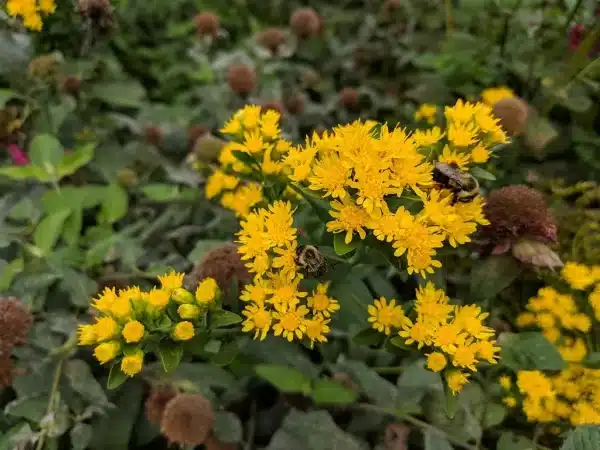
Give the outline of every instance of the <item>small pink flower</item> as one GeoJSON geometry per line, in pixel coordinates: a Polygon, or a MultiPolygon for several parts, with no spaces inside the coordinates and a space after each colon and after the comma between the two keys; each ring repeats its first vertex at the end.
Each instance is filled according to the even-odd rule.
{"type": "Polygon", "coordinates": [[[12,158],[13,164],[21,166],[29,164],[29,160],[25,152],[21,150],[19,146],[15,144],[11,144],[7,147],[12,158]]]}

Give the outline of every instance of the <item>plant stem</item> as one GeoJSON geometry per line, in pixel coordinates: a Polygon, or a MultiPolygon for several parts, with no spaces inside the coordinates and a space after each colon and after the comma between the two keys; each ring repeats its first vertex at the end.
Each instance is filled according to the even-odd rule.
{"type": "Polygon", "coordinates": [[[500,55],[504,56],[510,28],[510,24],[511,20],[516,13],[520,8],[524,0],[517,0],[510,12],[506,13],[505,18],[503,25],[503,29],[500,42],[500,55]]]}
{"type": "MultiPolygon", "coordinates": [[[[63,365],[65,359],[64,355],[59,358],[54,372],[51,390],[46,412],[46,416],[52,413],[55,407],[55,404],[57,400],[59,383],[62,375],[62,371],[63,365]]],[[[42,429],[36,446],[36,450],[42,450],[43,448],[47,431],[44,429],[42,429]]]]}
{"type": "Polygon", "coordinates": [[[569,14],[565,22],[565,24],[563,30],[563,34],[566,34],[569,29],[572,22],[583,3],[583,0],[577,0],[577,2],[569,13],[569,14]]]}
{"type": "Polygon", "coordinates": [[[452,0],[445,0],[446,28],[446,33],[447,35],[451,32],[453,28],[452,11],[452,0]]]}
{"type": "Polygon", "coordinates": [[[404,367],[400,366],[396,366],[394,367],[372,367],[372,371],[373,369],[376,373],[383,374],[397,374],[402,373],[405,369],[404,367]]]}

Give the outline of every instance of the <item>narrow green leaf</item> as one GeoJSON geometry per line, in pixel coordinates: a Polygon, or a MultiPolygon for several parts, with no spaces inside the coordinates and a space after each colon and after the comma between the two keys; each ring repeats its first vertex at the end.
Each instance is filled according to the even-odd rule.
{"type": "Polygon", "coordinates": [[[146,94],[144,87],[138,81],[120,81],[118,82],[112,82],[98,83],[94,85],[90,93],[91,96],[109,105],[117,107],[134,108],[140,107],[146,94]]]}
{"type": "Polygon", "coordinates": [[[111,368],[109,374],[107,382],[107,389],[116,389],[125,382],[128,378],[126,374],[121,371],[119,363],[115,363],[111,368]]]}
{"type": "Polygon", "coordinates": [[[159,344],[158,351],[163,368],[165,372],[169,373],[176,369],[180,363],[183,353],[183,346],[180,344],[172,342],[173,341],[164,340],[159,344]]]}
{"type": "Polygon", "coordinates": [[[345,239],[346,233],[338,233],[334,235],[334,250],[338,256],[343,256],[353,251],[360,245],[360,241],[358,237],[354,235],[354,239],[349,243],[345,243],[345,239]]]}
{"type": "Polygon", "coordinates": [[[301,393],[308,394],[311,390],[311,383],[310,379],[306,378],[303,373],[296,369],[284,366],[262,364],[256,366],[255,370],[258,375],[273,385],[282,392],[287,393],[301,393]]]}
{"type": "Polygon", "coordinates": [[[161,202],[166,202],[171,201],[179,197],[180,193],[179,187],[175,185],[155,183],[144,186],[141,189],[143,194],[150,199],[154,201],[161,202]]]}
{"type": "Polygon", "coordinates": [[[66,243],[70,246],[74,246],[78,243],[80,236],[83,224],[83,211],[79,208],[74,208],[71,212],[64,224],[63,228],[62,237],[66,243]]]}
{"type": "Polygon", "coordinates": [[[30,178],[35,178],[35,174],[36,172],[34,166],[27,165],[29,166],[18,166],[0,167],[0,175],[5,176],[14,180],[24,180],[30,178]]]}
{"type": "Polygon", "coordinates": [[[600,352],[592,352],[594,353],[590,353],[582,363],[586,367],[594,369],[600,369],[600,352]]]}
{"type": "Polygon", "coordinates": [[[56,168],[60,163],[64,155],[64,150],[62,144],[54,136],[47,134],[42,134],[35,136],[30,145],[28,155],[33,165],[43,168],[47,173],[52,174],[56,172],[56,168]]]}
{"type": "Polygon", "coordinates": [[[60,211],[47,215],[38,225],[33,235],[34,244],[45,253],[48,253],[55,245],[62,232],[64,222],[71,213],[69,209],[60,211]]]}
{"type": "Polygon", "coordinates": [[[124,217],[127,212],[128,204],[128,197],[127,192],[119,185],[114,183],[104,188],[104,195],[102,200],[101,213],[100,213],[103,220],[112,224],[124,217]]]}
{"type": "Polygon", "coordinates": [[[235,150],[231,152],[234,157],[249,167],[257,166],[257,162],[255,158],[251,155],[245,152],[239,151],[240,150],[235,150]]]}
{"type": "Polygon", "coordinates": [[[312,400],[318,405],[350,404],[356,401],[358,397],[358,393],[347,388],[338,382],[328,379],[321,379],[315,383],[312,393],[312,400]]]}
{"type": "Polygon", "coordinates": [[[24,261],[22,258],[18,258],[4,265],[0,270],[0,291],[6,291],[10,286],[15,276],[19,273],[23,271],[24,267],[24,261]]]}
{"type": "Polygon", "coordinates": [[[218,328],[225,327],[236,324],[242,322],[243,318],[237,314],[229,311],[223,310],[217,310],[211,313],[210,328],[218,328]]]}
{"type": "Polygon", "coordinates": [[[473,167],[470,171],[471,175],[478,179],[482,179],[491,181],[495,181],[496,177],[491,173],[481,168],[476,166],[477,167],[473,167]]]}
{"type": "Polygon", "coordinates": [[[90,162],[94,155],[95,143],[89,143],[75,150],[69,154],[65,155],[61,160],[58,166],[58,174],[60,178],[71,175],[77,171],[77,170],[90,162]]]}
{"type": "Polygon", "coordinates": [[[370,327],[369,327],[362,330],[352,337],[352,341],[359,345],[366,345],[368,346],[377,345],[381,342],[382,338],[382,334],[370,327]]]}
{"type": "Polygon", "coordinates": [[[406,344],[404,339],[402,337],[398,336],[393,336],[395,337],[390,338],[389,342],[394,346],[400,348],[404,350],[410,349],[410,346],[406,344]]]}

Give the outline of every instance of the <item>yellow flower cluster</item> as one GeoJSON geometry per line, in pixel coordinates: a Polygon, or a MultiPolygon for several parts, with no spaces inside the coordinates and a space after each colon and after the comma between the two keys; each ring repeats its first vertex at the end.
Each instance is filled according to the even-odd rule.
{"type": "Polygon", "coordinates": [[[436,105],[430,104],[424,103],[426,104],[421,104],[417,110],[414,115],[414,119],[417,121],[424,121],[431,125],[435,124],[437,116],[438,108],[436,105]]]}
{"type": "Polygon", "coordinates": [[[296,261],[298,245],[296,237],[297,230],[293,226],[293,210],[290,202],[277,201],[265,209],[259,209],[247,215],[241,224],[241,230],[238,234],[240,247],[239,252],[249,270],[255,274],[253,283],[246,286],[240,297],[241,301],[249,302],[242,314],[246,317],[241,331],[254,332],[254,338],[264,339],[271,329],[275,336],[281,336],[289,341],[305,338],[309,340],[311,347],[316,342],[326,342],[331,314],[339,309],[338,302],[327,295],[328,285],[321,282],[311,294],[301,290],[299,285],[303,278],[296,261]]]}
{"type": "Polygon", "coordinates": [[[369,319],[373,328],[388,335],[394,332],[404,339],[406,345],[416,344],[419,350],[425,347],[430,350],[427,361],[427,367],[434,372],[445,371],[445,377],[449,387],[453,393],[459,392],[467,382],[471,372],[477,371],[476,365],[483,360],[495,365],[498,357],[496,354],[500,349],[493,338],[495,334],[494,330],[484,325],[483,321],[488,317],[488,313],[483,313],[480,307],[475,305],[456,306],[449,303],[449,299],[443,290],[436,289],[431,282],[416,291],[416,299],[412,313],[413,320],[406,316],[403,308],[393,299],[388,303],[385,298],[381,298],[368,307],[369,319]]]}
{"type": "Polygon", "coordinates": [[[498,102],[506,98],[512,98],[516,96],[514,92],[509,88],[505,86],[501,86],[497,87],[493,87],[485,89],[481,94],[482,101],[488,106],[492,107],[498,102]]]}
{"type": "Polygon", "coordinates": [[[35,31],[40,31],[42,28],[42,14],[48,15],[54,12],[56,8],[55,0],[7,0],[6,5],[7,11],[10,16],[22,18],[24,26],[29,29],[35,31]]]}
{"type": "Polygon", "coordinates": [[[543,423],[555,423],[576,426],[587,424],[600,424],[600,370],[587,368],[577,364],[571,364],[568,368],[555,375],[547,375],[539,371],[521,371],[517,373],[515,387],[511,378],[507,376],[502,377],[499,381],[505,392],[504,403],[511,407],[515,407],[522,401],[522,408],[529,421],[543,423]]]}
{"type": "Polygon", "coordinates": [[[524,413],[530,421],[547,423],[552,422],[565,422],[571,425],[592,424],[600,424],[600,370],[583,367],[582,362],[594,348],[592,347],[600,318],[600,266],[591,267],[569,261],[563,268],[561,274],[562,278],[573,291],[565,295],[551,286],[542,287],[536,296],[528,300],[527,311],[519,316],[517,324],[521,327],[535,327],[541,329],[545,337],[554,344],[568,365],[566,369],[554,375],[546,375],[538,371],[523,371],[517,373],[517,391],[511,389],[511,379],[504,376],[500,383],[507,393],[504,401],[508,406],[515,407],[521,402],[524,413]]]}
{"type": "Polygon", "coordinates": [[[205,278],[199,284],[194,295],[182,287],[184,274],[172,272],[158,278],[162,286],[145,292],[136,287],[130,287],[118,292],[107,287],[100,296],[91,304],[99,313],[94,324],[80,325],[78,330],[79,346],[94,346],[94,355],[101,364],[120,360],[120,368],[125,375],[133,376],[142,370],[145,353],[152,350],[156,343],[166,339],[176,342],[187,341],[194,337],[196,329],[202,325],[206,311],[216,306],[220,293],[215,280],[211,278],[205,278]]]}

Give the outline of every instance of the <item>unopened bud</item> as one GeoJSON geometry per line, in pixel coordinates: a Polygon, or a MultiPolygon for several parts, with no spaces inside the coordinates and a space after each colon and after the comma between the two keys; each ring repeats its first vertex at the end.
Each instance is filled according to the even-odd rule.
{"type": "Polygon", "coordinates": [[[175,288],[171,293],[171,297],[176,303],[185,304],[194,303],[194,297],[192,293],[183,288],[175,288]]]}
{"type": "Polygon", "coordinates": [[[199,307],[195,305],[191,304],[183,304],[178,307],[177,311],[179,315],[183,319],[188,319],[193,320],[199,317],[201,311],[199,307]]]}

